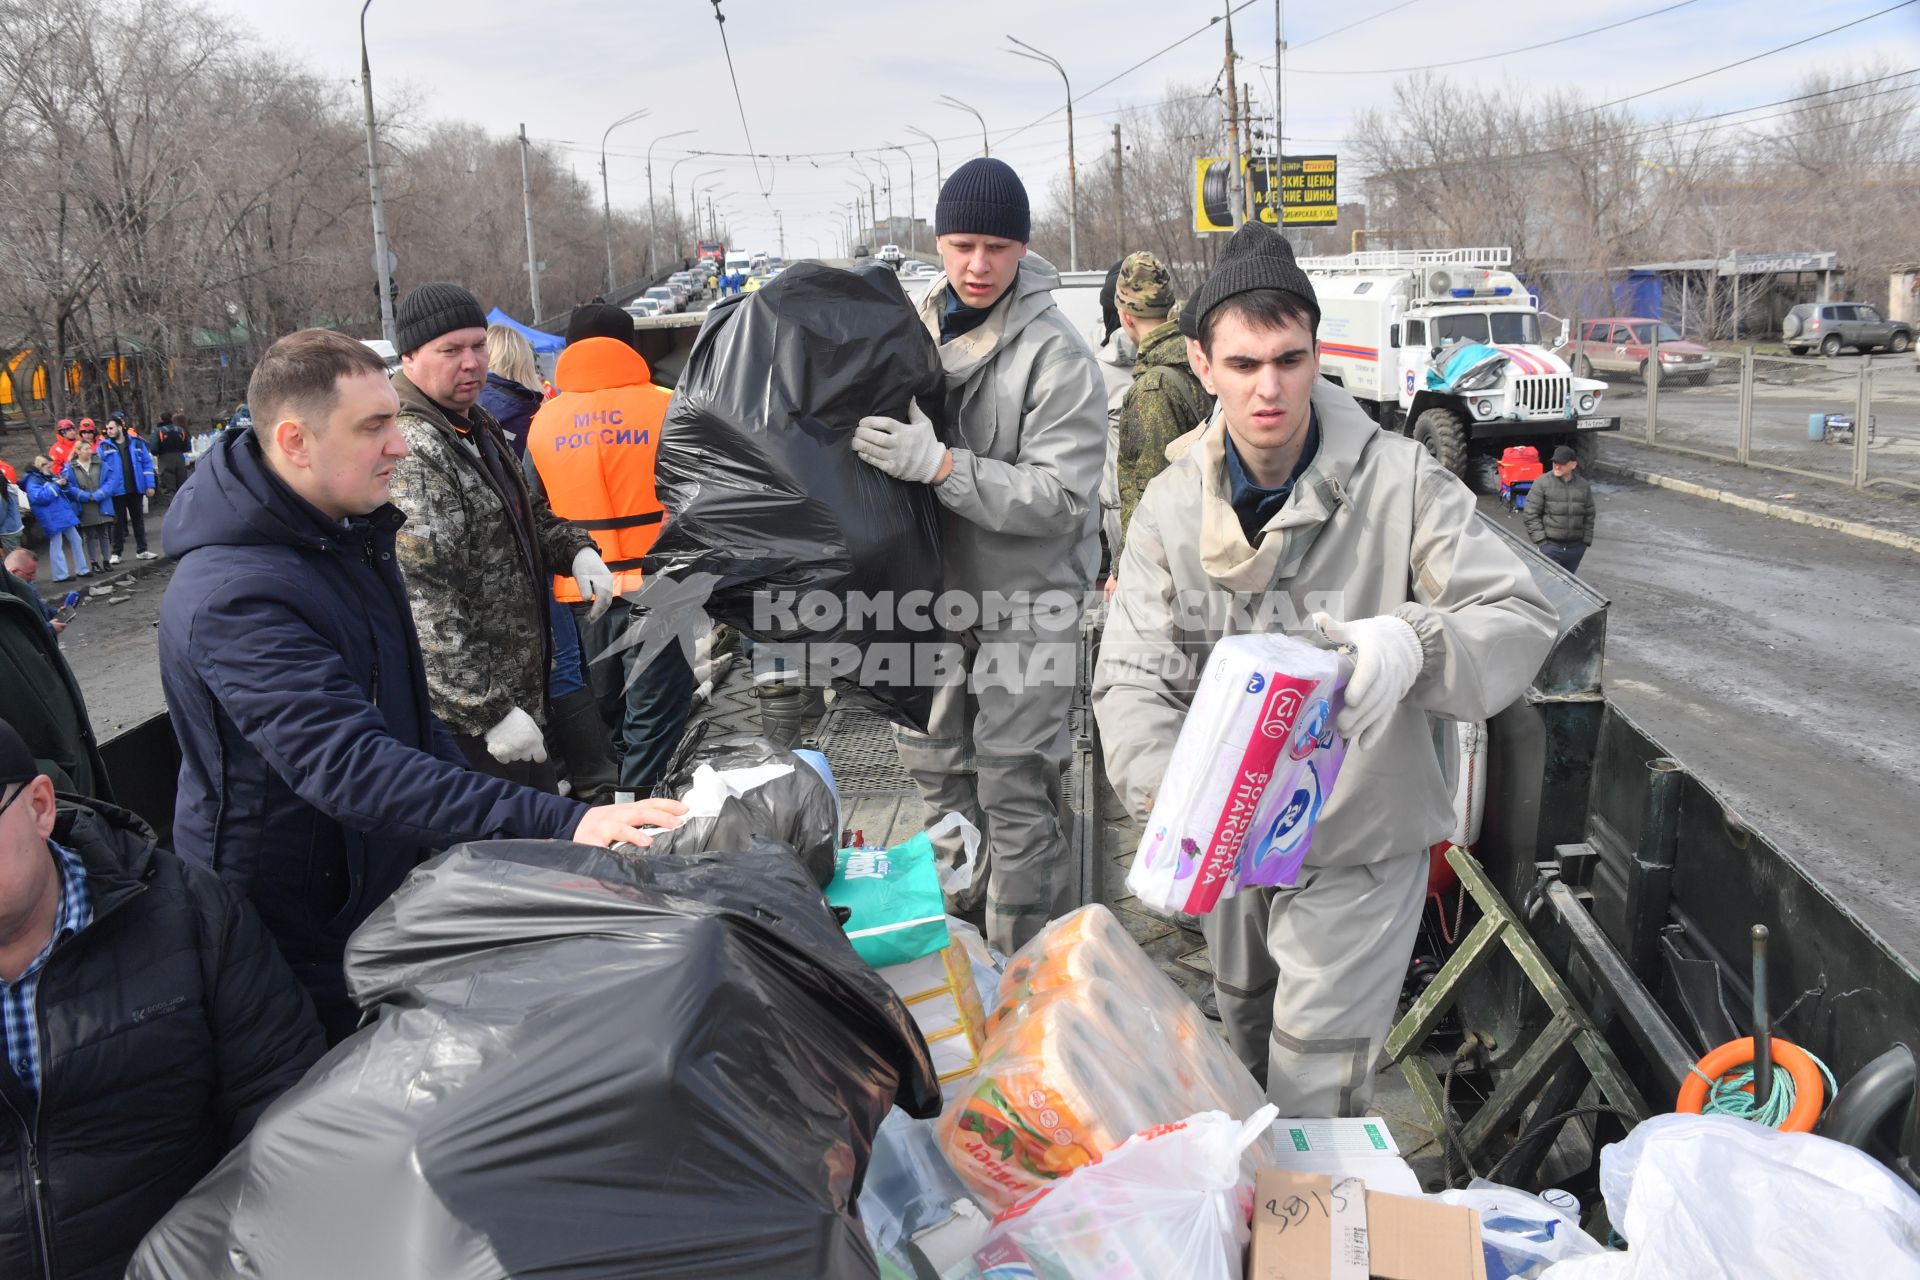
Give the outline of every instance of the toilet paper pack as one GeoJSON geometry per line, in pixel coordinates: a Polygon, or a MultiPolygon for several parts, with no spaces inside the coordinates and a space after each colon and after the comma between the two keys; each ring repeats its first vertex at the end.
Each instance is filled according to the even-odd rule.
{"type": "Polygon", "coordinates": [[[1244,889],[1294,884],[1311,844],[1314,826],[1333,788],[1346,745],[1333,726],[1340,704],[1341,662],[1337,654],[1295,637],[1276,634],[1227,637],[1214,645],[1180,733],[1127,882],[1134,895],[1154,909],[1202,914],[1244,889]]]}

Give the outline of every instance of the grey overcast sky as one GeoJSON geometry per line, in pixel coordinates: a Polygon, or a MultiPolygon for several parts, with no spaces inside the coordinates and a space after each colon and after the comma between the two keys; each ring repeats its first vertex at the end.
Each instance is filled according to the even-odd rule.
{"type": "MultiPolygon", "coordinates": [[[[737,238],[772,245],[772,207],[784,212],[790,255],[829,243],[856,171],[844,152],[895,143],[911,147],[916,211],[929,217],[934,194],[932,147],[906,130],[913,125],[939,138],[947,169],[979,150],[974,118],[937,102],[947,93],[980,110],[998,154],[1020,170],[1036,201],[1067,162],[1063,119],[1061,79],[1050,67],[1006,53],[1010,34],[1060,59],[1076,88],[1076,145],[1084,163],[1104,153],[1116,109],[1153,102],[1171,85],[1209,85],[1223,62],[1220,23],[1101,89],[1095,86],[1207,24],[1225,4],[1186,0],[722,0],[752,151],[842,154],[776,162],[770,177],[743,158],[704,157],[679,166],[681,203],[688,178],[709,170],[737,238]]],[[[567,145],[579,174],[596,181],[602,130],[625,114],[646,107],[652,114],[615,132],[609,145],[612,200],[643,209],[647,190],[642,154],[653,139],[687,128],[698,132],[654,147],[655,192],[665,201],[668,165],[691,150],[747,152],[710,0],[374,0],[366,22],[377,102],[407,91],[423,119],[452,118],[567,145]]],[[[1288,52],[1285,125],[1289,150],[1336,150],[1355,112],[1386,100],[1396,76],[1380,69],[1452,63],[1546,42],[1663,9],[1670,11],[1548,48],[1440,68],[1451,77],[1536,91],[1572,85],[1600,102],[1643,92],[1863,18],[1900,0],[1564,0],[1555,4],[1456,0],[1352,0],[1342,3],[1284,3],[1288,52]]],[[[1805,72],[1882,62],[1920,68],[1920,4],[1911,4],[1795,48],[1631,101],[1641,115],[1730,110],[1787,98],[1805,72]]],[[[202,0],[324,75],[357,79],[359,4],[352,0],[202,0]]],[[[1257,0],[1234,14],[1235,43],[1255,86],[1256,112],[1271,112],[1276,3],[1257,0]]],[[[908,212],[908,160],[889,151],[897,214],[908,212]]]]}

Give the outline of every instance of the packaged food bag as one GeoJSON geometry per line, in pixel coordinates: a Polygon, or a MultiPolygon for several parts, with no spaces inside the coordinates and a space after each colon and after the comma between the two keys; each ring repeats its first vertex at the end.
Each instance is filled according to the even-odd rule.
{"type": "Polygon", "coordinates": [[[1253,1202],[1253,1180],[1241,1157],[1265,1136],[1278,1111],[1268,1104],[1243,1121],[1213,1111],[1135,1134],[1105,1156],[1001,1213],[973,1259],[987,1280],[1065,1280],[1096,1276],[1103,1280],[1240,1280],[1253,1202]]]}
{"type": "Polygon", "coordinates": [[[950,937],[946,923],[945,892],[970,885],[981,834],[963,815],[950,813],[909,840],[887,849],[864,848],[839,850],[835,874],[824,890],[828,903],[851,911],[844,930],[855,951],[877,970],[931,956],[949,945],[950,937]],[[950,831],[960,832],[964,855],[958,866],[941,871],[933,839],[950,831]]]}
{"type": "Polygon", "coordinates": [[[978,1070],[960,1086],[938,1123],[948,1160],[984,1204],[999,1209],[1095,1160],[1137,1132],[1213,1109],[1244,1119],[1265,1103],[1263,1091],[1180,989],[1159,972],[1106,907],[1094,903],[1050,924],[1009,962],[978,1070]]]}
{"type": "Polygon", "coordinates": [[[1154,909],[1202,914],[1246,888],[1294,884],[1311,844],[1313,828],[1333,788],[1346,745],[1333,728],[1339,706],[1340,660],[1336,653],[1284,634],[1231,636],[1216,643],[1203,672],[1127,880],[1128,889],[1154,909]]]}
{"type": "Polygon", "coordinates": [[[959,936],[952,936],[945,946],[934,953],[909,962],[878,968],[878,973],[901,998],[920,1029],[932,1056],[937,1077],[943,1086],[970,1074],[976,1068],[985,1038],[985,1012],[974,978],[973,963],[966,945],[959,936]]]}

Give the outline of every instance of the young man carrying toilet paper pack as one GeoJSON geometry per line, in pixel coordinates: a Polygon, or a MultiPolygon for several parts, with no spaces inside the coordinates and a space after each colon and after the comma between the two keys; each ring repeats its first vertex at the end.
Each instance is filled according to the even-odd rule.
{"type": "Polygon", "coordinates": [[[1477,519],[1472,493],[1413,440],[1380,430],[1341,387],[1319,379],[1319,304],[1283,237],[1255,222],[1238,231],[1181,318],[1193,367],[1217,403],[1212,419],[1168,448],[1171,465],[1148,485],[1128,532],[1092,692],[1110,782],[1141,821],[1151,813],[1212,645],[1251,618],[1257,628],[1297,619],[1304,637],[1340,649],[1350,664],[1336,726],[1348,746],[1294,885],[1251,889],[1221,900],[1203,916],[1227,1038],[1285,1117],[1363,1114],[1409,961],[1424,898],[1430,847],[1450,831],[1453,806],[1435,747],[1431,719],[1484,721],[1519,698],[1549,651],[1557,619],[1519,556],[1477,519]]]}

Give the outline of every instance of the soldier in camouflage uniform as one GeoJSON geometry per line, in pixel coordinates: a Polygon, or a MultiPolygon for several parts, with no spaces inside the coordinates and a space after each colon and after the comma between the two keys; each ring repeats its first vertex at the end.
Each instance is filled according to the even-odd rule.
{"type": "Polygon", "coordinates": [[[1118,458],[1122,527],[1127,526],[1148,482],[1168,465],[1164,450],[1172,441],[1205,422],[1212,412],[1212,400],[1188,364],[1186,340],[1178,328],[1176,303],[1169,274],[1153,255],[1143,251],[1130,254],[1123,262],[1114,295],[1122,324],[1137,347],[1131,385],[1120,410],[1118,458]]]}
{"type": "MultiPolygon", "coordinates": [[[[558,777],[548,759],[543,736],[551,649],[547,600],[552,566],[570,566],[590,599],[593,566],[606,573],[590,534],[554,515],[541,493],[530,489],[499,424],[477,402],[487,370],[485,317],[470,293],[453,284],[424,284],[402,301],[396,327],[403,368],[391,375],[409,453],[393,469],[390,500],[408,517],[395,542],[421,647],[434,714],[452,731],[472,768],[552,792],[558,777]]],[[[606,574],[606,599],[611,602],[612,575],[606,574]]]]}

